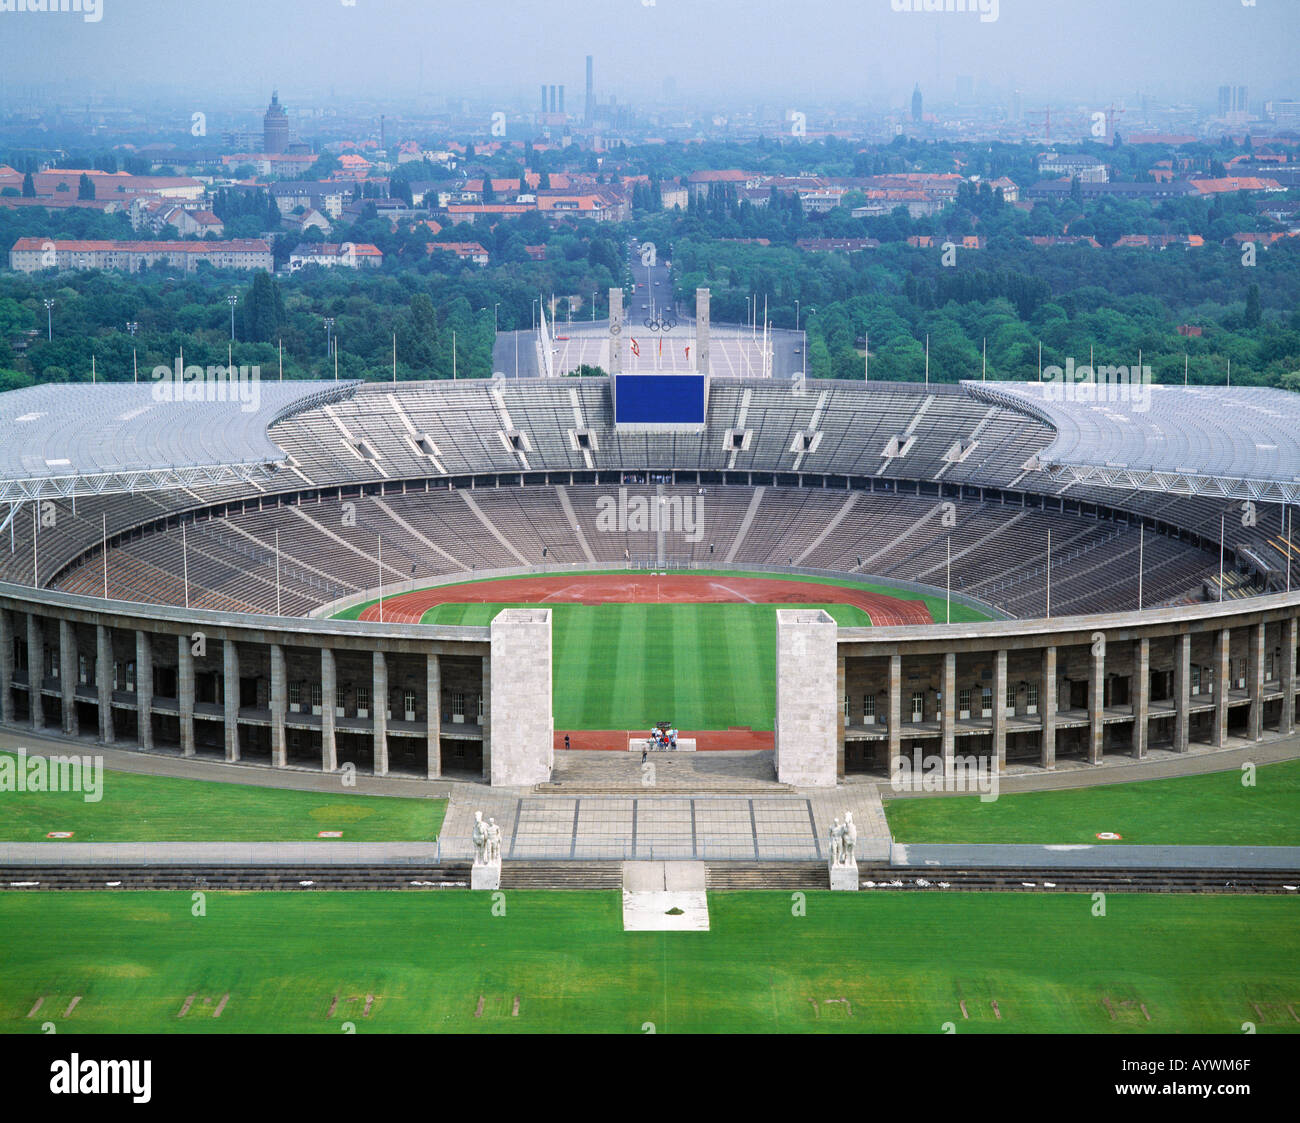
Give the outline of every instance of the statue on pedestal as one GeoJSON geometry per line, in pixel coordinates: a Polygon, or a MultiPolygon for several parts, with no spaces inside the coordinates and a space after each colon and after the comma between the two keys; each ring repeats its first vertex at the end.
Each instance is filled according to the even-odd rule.
{"type": "Polygon", "coordinates": [[[501,831],[494,818],[489,818],[486,830],[487,835],[486,860],[488,864],[501,865],[501,831]]]}
{"type": "Polygon", "coordinates": [[[480,865],[485,864],[485,854],[488,842],[488,831],[487,826],[483,821],[482,811],[476,811],[474,824],[472,832],[472,840],[475,852],[474,865],[480,865]]]}
{"type": "Polygon", "coordinates": [[[829,833],[830,839],[830,860],[832,865],[839,865],[843,863],[843,837],[844,829],[838,816],[834,820],[829,833]]]}
{"type": "Polygon", "coordinates": [[[855,849],[857,834],[856,826],[853,821],[851,812],[846,812],[841,838],[841,857],[843,864],[850,865],[855,864],[855,849]]]}

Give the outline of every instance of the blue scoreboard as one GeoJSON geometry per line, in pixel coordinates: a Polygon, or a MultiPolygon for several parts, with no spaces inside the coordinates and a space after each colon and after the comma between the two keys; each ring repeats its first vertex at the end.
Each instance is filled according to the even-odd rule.
{"type": "Polygon", "coordinates": [[[699,432],[705,428],[707,407],[707,377],[700,373],[622,373],[614,376],[611,383],[616,427],[629,430],[672,432],[677,431],[699,432]]]}

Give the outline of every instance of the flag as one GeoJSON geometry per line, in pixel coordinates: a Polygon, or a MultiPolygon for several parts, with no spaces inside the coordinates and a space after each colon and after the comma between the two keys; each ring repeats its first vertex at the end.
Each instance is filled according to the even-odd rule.
{"type": "Polygon", "coordinates": [[[631,341],[631,350],[634,356],[639,357],[640,352],[639,350],[639,346],[634,337],[631,341]]]}
{"type": "Polygon", "coordinates": [[[685,348],[685,357],[687,362],[689,362],[690,354],[690,347],[688,344],[685,348]]]}
{"type": "Polygon", "coordinates": [[[663,341],[661,336],[658,342],[658,353],[659,357],[662,357],[662,347],[663,341]]]}

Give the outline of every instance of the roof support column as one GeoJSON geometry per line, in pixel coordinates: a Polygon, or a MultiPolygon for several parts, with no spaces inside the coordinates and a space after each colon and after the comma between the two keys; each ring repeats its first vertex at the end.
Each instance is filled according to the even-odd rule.
{"type": "Polygon", "coordinates": [[[1092,636],[1088,702],[1089,725],[1087,763],[1096,765],[1103,763],[1105,728],[1104,720],[1105,664],[1105,633],[1096,632],[1092,636]]]}
{"type": "Polygon", "coordinates": [[[96,654],[95,675],[98,699],[99,738],[104,744],[113,744],[115,740],[115,729],[112,710],[112,701],[114,666],[112,638],[109,627],[100,623],[96,627],[96,654]]]}
{"type": "Polygon", "coordinates": [[[28,635],[28,671],[30,724],[33,730],[38,731],[45,726],[42,692],[45,658],[45,644],[42,620],[33,613],[27,615],[28,635]]]}
{"type": "Polygon", "coordinates": [[[153,749],[152,709],[154,692],[152,647],[149,633],[142,630],[136,630],[136,691],[137,713],[137,741],[141,749],[148,751],[153,749]]]}
{"type": "Polygon", "coordinates": [[[1265,625],[1262,621],[1249,628],[1249,648],[1247,678],[1248,695],[1250,700],[1248,720],[1248,737],[1253,741],[1261,741],[1263,732],[1265,636],[1265,625]]]}
{"type": "Polygon", "coordinates": [[[375,650],[372,659],[372,718],[373,740],[373,775],[378,776],[387,776],[389,769],[387,730],[388,708],[388,672],[385,655],[381,650],[375,650]]]}
{"type": "Polygon", "coordinates": [[[287,694],[286,669],[284,649],[281,644],[270,644],[270,685],[269,700],[271,716],[271,762],[274,767],[283,768],[287,766],[287,745],[286,728],[287,694]]]}
{"type": "Polygon", "coordinates": [[[177,692],[180,743],[183,757],[192,757],[196,755],[194,717],[195,695],[195,679],[194,656],[190,637],[184,634],[177,636],[178,655],[177,692]]]}
{"type": "Polygon", "coordinates": [[[1227,742],[1228,714],[1231,680],[1230,653],[1230,629],[1224,628],[1217,633],[1215,641],[1214,666],[1214,725],[1212,743],[1215,747],[1224,747],[1227,742]]]}
{"type": "Polygon", "coordinates": [[[321,739],[321,767],[323,772],[330,773],[335,772],[338,766],[335,728],[336,724],[337,674],[334,653],[330,648],[321,648],[321,687],[322,701],[320,717],[321,739]]]}
{"type": "Polygon", "coordinates": [[[994,771],[1000,773],[1005,771],[1006,757],[1007,715],[1006,711],[1007,669],[1008,651],[1000,648],[995,654],[992,708],[992,751],[994,771]]]}
{"type": "Polygon", "coordinates": [[[1041,731],[1040,736],[1040,765],[1045,769],[1052,770],[1055,766],[1055,732],[1057,708],[1057,653],[1055,645],[1043,648],[1041,662],[1039,701],[1041,731]]]}
{"type": "Polygon", "coordinates": [[[76,689],[79,665],[77,655],[76,631],[71,621],[64,619],[59,620],[59,641],[60,675],[62,694],[62,729],[65,734],[75,736],[79,734],[79,721],[76,702],[76,689]]]}
{"type": "Polygon", "coordinates": [[[1148,746],[1148,725],[1150,690],[1150,638],[1141,638],[1134,643],[1134,667],[1131,685],[1133,700],[1132,756],[1139,760],[1146,758],[1148,746]]]}
{"type": "Polygon", "coordinates": [[[1174,699],[1175,711],[1172,749],[1176,752],[1183,753],[1189,751],[1190,731],[1190,663],[1191,637],[1189,633],[1182,633],[1175,638],[1174,677],[1174,699]]]}
{"type": "Polygon", "coordinates": [[[240,758],[240,744],[238,722],[240,691],[239,658],[236,643],[227,637],[223,642],[223,705],[225,758],[227,762],[238,762],[240,758]]]}
{"type": "Polygon", "coordinates": [[[1295,728],[1295,702],[1297,639],[1297,618],[1293,615],[1283,622],[1282,629],[1281,660],[1282,665],[1280,676],[1283,696],[1279,724],[1279,733],[1291,734],[1295,728]]]}

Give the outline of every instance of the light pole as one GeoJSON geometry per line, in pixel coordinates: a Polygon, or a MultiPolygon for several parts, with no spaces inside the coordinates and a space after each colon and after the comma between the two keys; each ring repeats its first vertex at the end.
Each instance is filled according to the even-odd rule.
{"type": "Polygon", "coordinates": [[[235,338],[235,308],[238,301],[238,294],[230,294],[227,299],[231,312],[231,341],[233,342],[235,338]]]}
{"type": "Polygon", "coordinates": [[[331,334],[335,323],[335,317],[324,317],[324,324],[327,336],[327,358],[332,352],[331,334]]]}
{"type": "Polygon", "coordinates": [[[138,374],[137,353],[135,343],[135,335],[139,327],[139,323],[134,321],[127,321],[126,328],[133,339],[133,381],[138,383],[138,374]]]}
{"type": "Polygon", "coordinates": [[[47,311],[47,340],[52,342],[52,308],[55,303],[54,299],[47,298],[42,301],[47,311]]]}
{"type": "Polygon", "coordinates": [[[795,301],[796,309],[796,318],[795,327],[796,333],[799,329],[800,315],[800,302],[797,298],[795,301]]]}
{"type": "Polygon", "coordinates": [[[592,321],[595,322],[596,316],[598,296],[598,292],[594,291],[593,293],[592,308],[592,321]]]}
{"type": "Polygon", "coordinates": [[[494,320],[494,336],[497,332],[498,328],[498,311],[500,302],[498,302],[493,304],[494,320]]]}
{"type": "Polygon", "coordinates": [[[530,310],[531,318],[531,329],[536,330],[537,324],[536,317],[537,307],[540,302],[540,298],[533,298],[530,310]]]}

